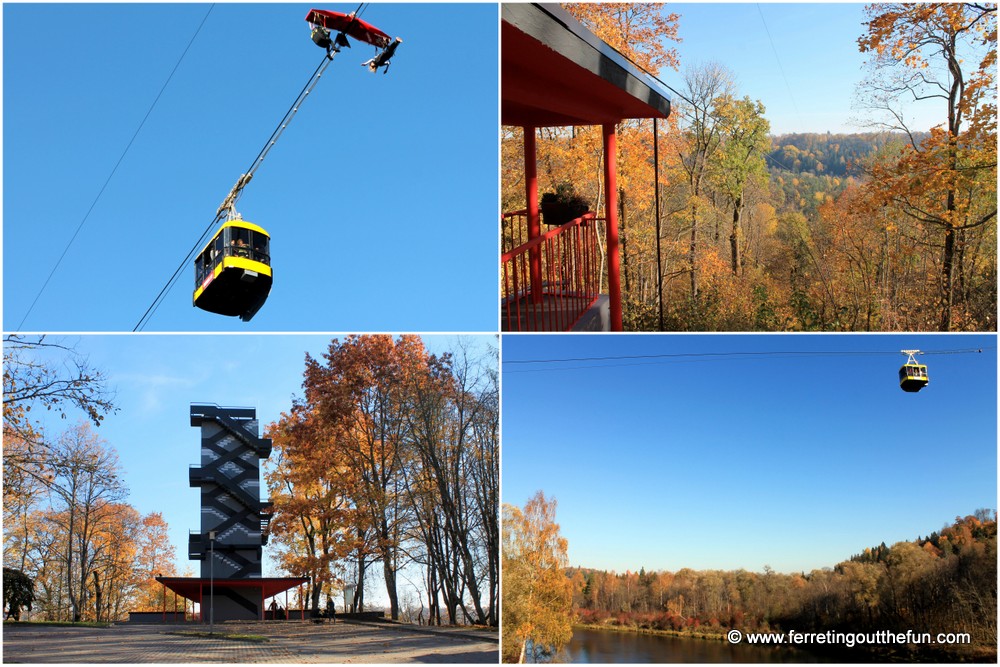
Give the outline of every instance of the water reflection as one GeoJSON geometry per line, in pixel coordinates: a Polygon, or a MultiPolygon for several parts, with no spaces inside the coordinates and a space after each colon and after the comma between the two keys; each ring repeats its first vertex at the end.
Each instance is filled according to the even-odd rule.
{"type": "Polygon", "coordinates": [[[732,663],[737,662],[760,663],[811,663],[823,661],[822,657],[794,648],[750,645],[744,644],[733,645],[726,641],[692,639],[681,637],[636,634],[632,633],[581,629],[575,628],[571,640],[559,657],[561,662],[574,663],[668,663],[677,662],[710,663],[732,663]]]}

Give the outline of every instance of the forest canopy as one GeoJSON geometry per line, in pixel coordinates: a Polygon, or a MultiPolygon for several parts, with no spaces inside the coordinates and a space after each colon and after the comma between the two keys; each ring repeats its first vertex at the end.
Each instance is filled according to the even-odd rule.
{"type": "Polygon", "coordinates": [[[984,658],[997,653],[997,527],[995,511],[980,510],[924,537],[887,546],[882,542],[833,566],[800,573],[782,574],[765,567],[763,572],[680,569],[676,571],[630,571],[619,573],[581,568],[565,570],[572,585],[575,622],[586,625],[722,637],[727,629],[744,631],[863,632],[884,630],[906,632],[968,632],[972,639],[971,645],[953,647],[958,653],[939,656],[951,660],[961,655],[984,658]]]}

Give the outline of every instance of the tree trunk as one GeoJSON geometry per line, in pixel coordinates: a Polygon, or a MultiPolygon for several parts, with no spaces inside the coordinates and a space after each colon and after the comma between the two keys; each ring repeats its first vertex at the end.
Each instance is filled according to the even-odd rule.
{"type": "Polygon", "coordinates": [[[74,576],[73,567],[73,544],[75,524],[75,504],[70,508],[69,517],[67,544],[67,548],[65,561],[66,565],[66,577],[67,593],[70,605],[71,619],[74,623],[80,621],[80,615],[78,605],[78,600],[74,590],[73,581],[74,576]]]}
{"type": "MultiPolygon", "coordinates": [[[[942,267],[942,308],[940,326],[940,331],[949,331],[951,324],[951,312],[953,301],[953,287],[952,283],[955,248],[955,229],[949,222],[945,228],[945,234],[942,267]]],[[[953,210],[954,202],[954,193],[949,191],[948,196],[949,211],[953,210]]]]}
{"type": "Polygon", "coordinates": [[[688,258],[689,271],[690,275],[690,296],[692,300],[696,299],[698,295],[698,286],[696,264],[697,234],[697,205],[691,205],[691,225],[688,258]]]}
{"type": "Polygon", "coordinates": [[[385,585],[390,604],[390,616],[392,620],[398,620],[399,614],[399,608],[396,581],[396,574],[391,553],[389,549],[384,549],[382,558],[383,562],[385,585]]]}
{"type": "Polygon", "coordinates": [[[618,192],[619,198],[619,219],[621,235],[622,253],[624,280],[624,291],[627,295],[630,290],[630,283],[628,265],[627,236],[626,229],[626,194],[624,189],[619,188],[618,192]]]}
{"type": "Polygon", "coordinates": [[[351,605],[351,609],[352,613],[360,613],[364,611],[364,594],[366,567],[365,556],[362,549],[358,549],[357,566],[358,575],[354,594],[351,605]]]}
{"type": "Polygon", "coordinates": [[[738,275],[742,267],[739,244],[741,233],[741,217],[743,206],[743,200],[742,195],[735,198],[733,210],[732,229],[730,237],[731,257],[731,266],[733,275],[738,275]]]}
{"type": "Polygon", "coordinates": [[[95,620],[100,623],[101,620],[102,592],[98,573],[96,570],[92,573],[95,592],[95,620]]]}
{"type": "Polygon", "coordinates": [[[321,593],[321,587],[318,581],[318,577],[314,575],[312,587],[310,594],[311,616],[316,618],[319,614],[319,609],[321,593]]]}

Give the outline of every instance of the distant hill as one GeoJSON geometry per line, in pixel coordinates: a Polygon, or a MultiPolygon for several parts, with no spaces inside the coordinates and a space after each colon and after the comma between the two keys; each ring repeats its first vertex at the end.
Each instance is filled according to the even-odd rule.
{"type": "MultiPolygon", "coordinates": [[[[906,141],[905,135],[894,133],[833,134],[829,133],[801,133],[772,136],[772,150],[768,155],[768,165],[772,172],[783,172],[793,174],[807,173],[837,177],[856,176],[858,171],[849,167],[891,141],[898,140],[906,141]]],[[[926,136],[922,134],[915,137],[919,140],[926,136]]]]}
{"type": "MultiPolygon", "coordinates": [[[[890,142],[908,142],[908,136],[898,133],[871,133],[837,134],[829,133],[800,133],[771,136],[772,148],[766,159],[774,189],[781,191],[777,207],[779,211],[800,211],[810,219],[815,217],[819,206],[829,199],[838,197],[852,180],[864,178],[858,164],[890,142]]],[[[916,141],[921,141],[928,133],[914,134],[916,141]]]]}

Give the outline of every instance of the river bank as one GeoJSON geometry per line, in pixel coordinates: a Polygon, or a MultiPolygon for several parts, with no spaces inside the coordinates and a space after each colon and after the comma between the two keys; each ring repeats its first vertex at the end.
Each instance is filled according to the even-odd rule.
{"type": "Polygon", "coordinates": [[[626,626],[615,624],[595,624],[573,623],[573,630],[579,629],[599,631],[608,631],[638,634],[643,635],[677,637],[718,641],[726,641],[725,630],[720,629],[718,632],[684,631],[649,628],[644,628],[637,626],[626,626]]]}

